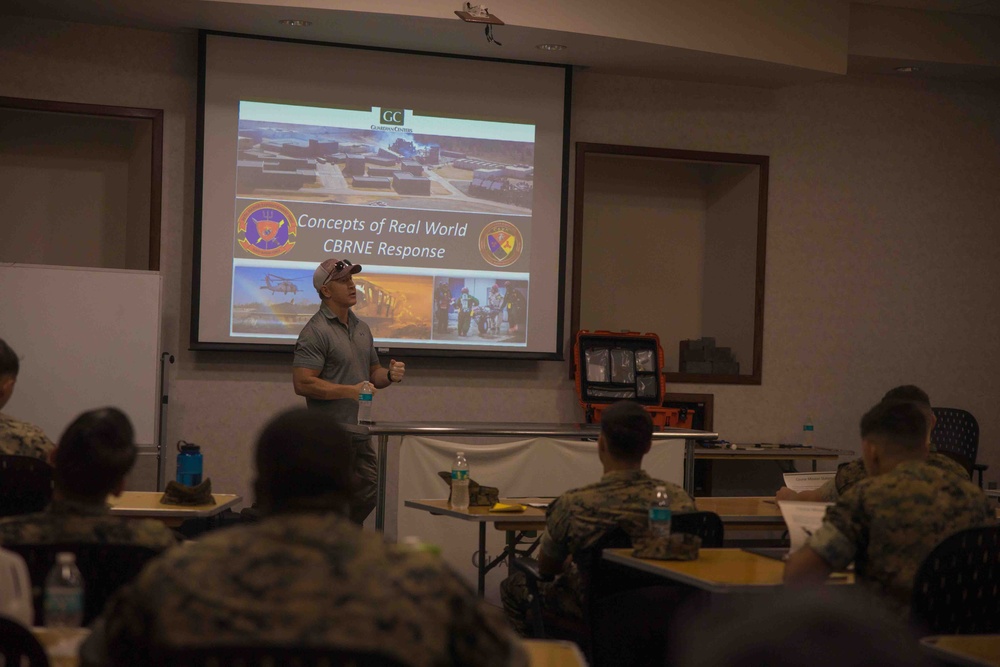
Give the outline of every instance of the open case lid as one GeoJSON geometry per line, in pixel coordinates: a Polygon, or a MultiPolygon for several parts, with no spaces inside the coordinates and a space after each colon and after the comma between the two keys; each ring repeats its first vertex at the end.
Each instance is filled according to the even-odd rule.
{"type": "Polygon", "coordinates": [[[630,399],[644,405],[661,406],[665,392],[665,381],[662,373],[663,353],[658,336],[654,333],[595,331],[578,331],[574,347],[575,383],[581,405],[606,405],[622,399],[630,399]]]}

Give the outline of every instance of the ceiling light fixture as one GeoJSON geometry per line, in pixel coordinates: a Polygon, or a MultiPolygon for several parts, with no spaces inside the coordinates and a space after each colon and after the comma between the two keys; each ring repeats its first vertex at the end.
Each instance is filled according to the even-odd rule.
{"type": "Polygon", "coordinates": [[[914,66],[901,66],[894,68],[894,71],[902,73],[914,73],[920,71],[920,67],[914,66]]]}
{"type": "Polygon", "coordinates": [[[546,43],[537,45],[536,48],[546,51],[559,51],[566,50],[568,47],[564,45],[551,43],[546,43]]]}
{"type": "Polygon", "coordinates": [[[289,19],[284,19],[277,21],[282,25],[294,27],[307,27],[312,25],[312,22],[307,20],[289,19]]]}

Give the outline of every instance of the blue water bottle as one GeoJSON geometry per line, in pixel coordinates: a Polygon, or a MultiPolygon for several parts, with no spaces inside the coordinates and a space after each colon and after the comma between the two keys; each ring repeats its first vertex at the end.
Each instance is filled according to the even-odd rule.
{"type": "Polygon", "coordinates": [[[202,482],[203,468],[203,458],[198,445],[179,440],[177,446],[178,451],[176,481],[181,484],[188,486],[196,486],[202,482]]]}

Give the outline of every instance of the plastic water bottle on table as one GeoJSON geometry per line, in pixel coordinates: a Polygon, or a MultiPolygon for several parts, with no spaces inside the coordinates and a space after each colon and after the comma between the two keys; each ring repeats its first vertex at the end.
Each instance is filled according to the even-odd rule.
{"type": "Polygon", "coordinates": [[[464,452],[457,452],[456,457],[452,465],[451,478],[451,508],[458,510],[467,510],[469,506],[469,466],[464,454],[464,452]]]}
{"type": "Polygon", "coordinates": [[[672,511],[670,507],[670,500],[665,486],[657,486],[655,498],[649,509],[649,531],[652,537],[657,538],[669,538],[671,533],[672,511]]]}

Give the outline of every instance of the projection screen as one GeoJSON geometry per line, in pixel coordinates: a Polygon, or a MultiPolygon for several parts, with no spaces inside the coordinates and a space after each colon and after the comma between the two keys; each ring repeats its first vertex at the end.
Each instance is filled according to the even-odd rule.
{"type": "Polygon", "coordinates": [[[202,33],[198,180],[191,349],[288,349],[321,302],[310,278],[318,264],[329,258],[347,259],[364,267],[355,277],[358,301],[353,311],[372,328],[379,352],[551,359],[561,358],[570,74],[567,67],[495,61],[202,33]]]}

